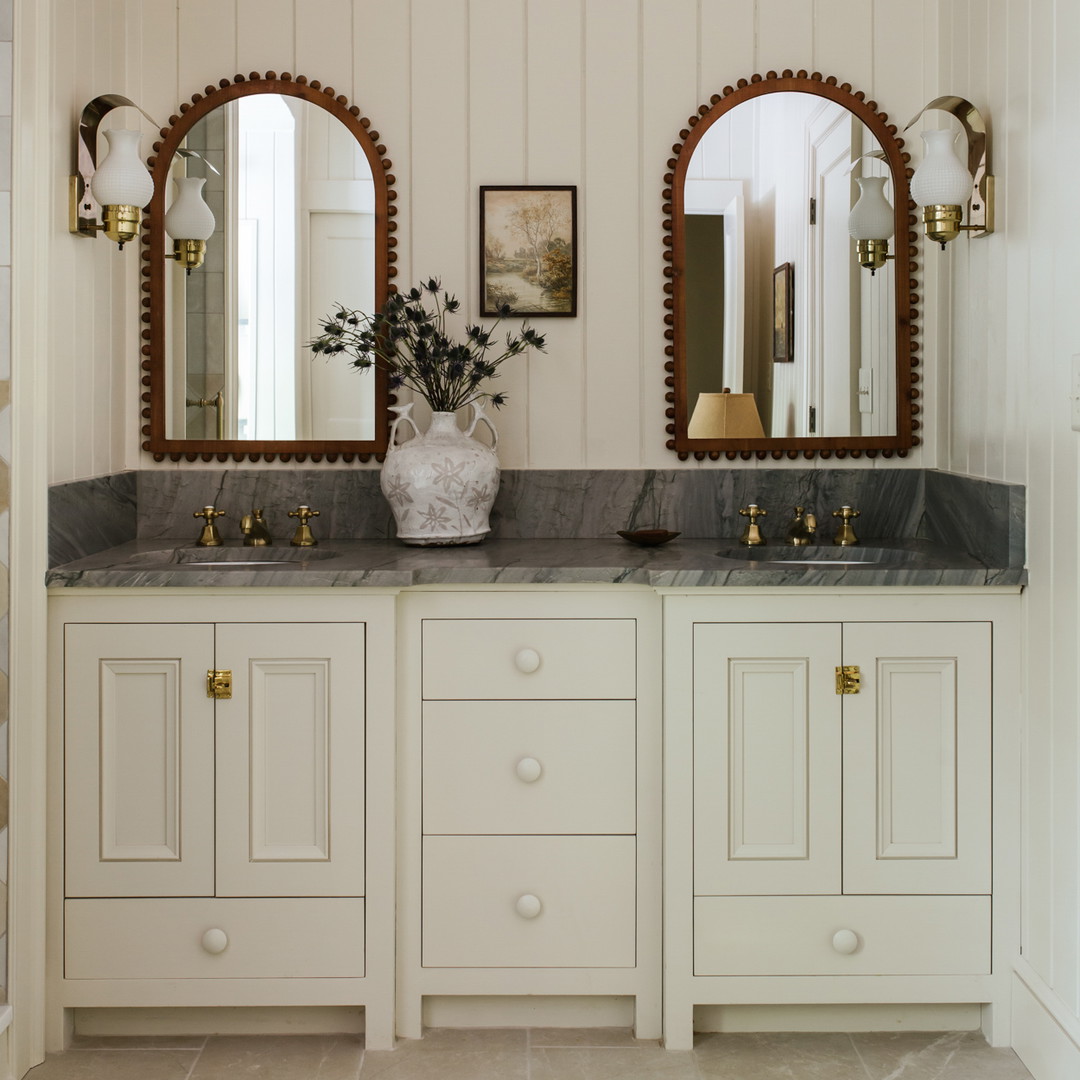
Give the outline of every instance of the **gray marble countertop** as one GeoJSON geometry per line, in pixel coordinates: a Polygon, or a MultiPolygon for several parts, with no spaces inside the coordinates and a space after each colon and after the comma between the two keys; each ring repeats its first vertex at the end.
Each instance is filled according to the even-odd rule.
{"type": "Polygon", "coordinates": [[[394,541],[360,540],[325,541],[314,550],[288,547],[250,548],[234,543],[215,549],[197,548],[189,538],[132,541],[47,571],[46,584],[51,588],[191,587],[250,586],[312,588],[503,584],[634,584],[654,587],[837,586],[1021,586],[1028,580],[1022,567],[991,567],[969,555],[919,540],[865,540],[856,548],[836,548],[826,543],[798,549],[778,543],[755,549],[740,549],[734,539],[678,539],[659,547],[640,547],[614,537],[590,539],[500,539],[469,546],[409,547],[394,541]]]}

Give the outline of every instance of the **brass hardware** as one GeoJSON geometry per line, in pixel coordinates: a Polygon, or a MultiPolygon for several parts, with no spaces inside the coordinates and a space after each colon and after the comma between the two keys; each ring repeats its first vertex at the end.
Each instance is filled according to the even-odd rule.
{"type": "Polygon", "coordinates": [[[166,258],[177,260],[179,266],[184,267],[190,275],[191,269],[200,268],[203,264],[207,245],[205,240],[184,239],[173,241],[173,253],[165,253],[166,258]]]}
{"type": "Polygon", "coordinates": [[[840,695],[859,694],[861,685],[861,677],[860,668],[856,665],[850,666],[839,666],[835,667],[836,685],[836,693],[840,695]]]}
{"type": "Polygon", "coordinates": [[[894,255],[889,254],[889,239],[856,240],[857,255],[860,266],[871,271],[872,276],[878,269],[884,267],[886,261],[895,259],[894,255]]]}
{"type": "Polygon", "coordinates": [[[244,537],[244,546],[272,546],[272,539],[267,526],[262,516],[262,508],[253,509],[251,513],[243,516],[240,523],[240,530],[244,537]]]}
{"type": "Polygon", "coordinates": [[[814,542],[817,524],[815,516],[811,514],[805,514],[804,507],[797,505],[794,509],[795,515],[789,526],[785,543],[790,545],[799,546],[805,546],[814,542]]]}
{"type": "Polygon", "coordinates": [[[749,522],[738,543],[748,546],[763,546],[766,542],[757,523],[757,518],[767,515],[767,511],[756,504],[750,504],[749,506],[738,511],[740,515],[749,518],[749,522]]]}
{"type": "Polygon", "coordinates": [[[923,220],[925,232],[928,238],[933,241],[941,244],[943,249],[947,243],[955,239],[965,227],[961,224],[963,213],[962,206],[942,204],[925,206],[923,210],[923,220]]]}
{"type": "Polygon", "coordinates": [[[219,389],[214,397],[208,399],[204,398],[186,399],[185,403],[187,407],[212,408],[216,409],[216,433],[219,440],[224,439],[224,432],[225,422],[223,389],[219,389]]]}
{"type": "Polygon", "coordinates": [[[292,546],[305,547],[317,546],[318,542],[314,537],[308,524],[310,518],[320,516],[320,511],[312,510],[306,505],[301,505],[294,511],[288,512],[288,516],[298,518],[299,522],[295,533],[290,542],[292,546]]]}
{"type": "Polygon", "coordinates": [[[846,505],[832,513],[833,518],[841,518],[841,523],[833,539],[833,545],[850,546],[857,545],[859,541],[851,524],[852,520],[860,515],[860,511],[856,510],[846,505]]]}
{"type": "Polygon", "coordinates": [[[227,700],[232,698],[232,670],[223,670],[207,669],[207,697],[219,700],[227,700]]]}
{"type": "Polygon", "coordinates": [[[194,512],[193,516],[197,518],[204,518],[204,523],[200,535],[196,542],[197,546],[221,546],[223,542],[214,521],[217,517],[224,516],[226,512],[222,510],[217,510],[211,505],[207,505],[200,511],[194,512]]]}

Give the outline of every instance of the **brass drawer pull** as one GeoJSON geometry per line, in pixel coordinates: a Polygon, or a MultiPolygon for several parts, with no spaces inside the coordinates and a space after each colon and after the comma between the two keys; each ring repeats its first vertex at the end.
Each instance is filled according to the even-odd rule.
{"type": "Polygon", "coordinates": [[[859,666],[839,666],[835,668],[836,680],[836,693],[843,695],[860,693],[861,677],[859,666]]]}
{"type": "Polygon", "coordinates": [[[232,670],[222,670],[208,669],[207,674],[207,697],[222,700],[232,699],[232,670]]]}

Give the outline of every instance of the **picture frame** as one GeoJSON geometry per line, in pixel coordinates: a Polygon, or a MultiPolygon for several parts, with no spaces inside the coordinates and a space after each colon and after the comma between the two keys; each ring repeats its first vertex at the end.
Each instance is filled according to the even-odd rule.
{"type": "Polygon", "coordinates": [[[507,303],[512,314],[533,317],[575,317],[577,313],[578,258],[577,245],[576,186],[526,186],[492,185],[479,188],[480,214],[480,289],[481,315],[496,317],[507,303]]]}
{"type": "Polygon", "coordinates": [[[772,358],[774,362],[794,362],[794,270],[792,262],[786,262],[773,269],[773,335],[772,358]]]}

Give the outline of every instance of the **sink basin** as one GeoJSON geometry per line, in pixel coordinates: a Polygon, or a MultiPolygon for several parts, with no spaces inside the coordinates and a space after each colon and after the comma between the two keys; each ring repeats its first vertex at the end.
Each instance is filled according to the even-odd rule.
{"type": "Polygon", "coordinates": [[[258,566],[286,566],[315,561],[320,561],[338,557],[339,552],[317,548],[281,547],[210,547],[204,548],[193,546],[138,553],[125,560],[125,566],[160,566],[164,565],[205,566],[240,569],[258,566]]]}
{"type": "Polygon", "coordinates": [[[735,560],[792,565],[862,565],[904,562],[908,560],[908,553],[894,549],[870,546],[845,547],[828,545],[795,546],[778,544],[758,547],[737,546],[719,550],[716,554],[724,558],[735,560]]]}

